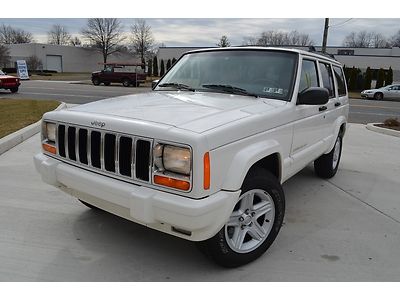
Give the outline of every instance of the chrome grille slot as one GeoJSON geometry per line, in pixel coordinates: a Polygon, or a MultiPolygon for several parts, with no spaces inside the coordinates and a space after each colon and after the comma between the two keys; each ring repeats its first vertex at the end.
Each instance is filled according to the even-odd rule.
{"type": "Polygon", "coordinates": [[[121,136],[119,140],[119,174],[127,176],[132,177],[132,142],[133,142],[132,138],[121,136]]]}
{"type": "Polygon", "coordinates": [[[66,157],[65,148],[65,126],[63,125],[59,125],[58,128],[58,154],[63,157],[66,157]]]}
{"type": "Polygon", "coordinates": [[[125,179],[144,181],[151,182],[151,158],[152,140],[150,139],[102,130],[92,130],[91,128],[59,123],[57,129],[57,155],[65,160],[78,165],[83,168],[91,169],[104,174],[125,179]]]}
{"type": "Polygon", "coordinates": [[[75,146],[76,140],[76,136],[75,127],[68,127],[68,157],[72,160],[76,161],[76,150],[75,146]]]}
{"type": "Polygon", "coordinates": [[[97,131],[92,131],[91,134],[91,151],[90,149],[91,157],[91,165],[96,168],[101,168],[101,160],[100,156],[101,152],[101,133],[97,131]]]}
{"type": "Polygon", "coordinates": [[[88,146],[88,130],[84,129],[79,129],[78,139],[79,147],[79,159],[81,163],[88,165],[88,150],[87,152],[88,146]]]}
{"type": "Polygon", "coordinates": [[[136,178],[137,178],[144,181],[149,181],[150,156],[150,142],[147,140],[142,140],[140,139],[136,141],[136,166],[135,170],[136,178]]]}
{"type": "Polygon", "coordinates": [[[115,135],[106,133],[104,139],[104,162],[105,170],[111,172],[115,172],[116,149],[116,137],[115,135]]]}

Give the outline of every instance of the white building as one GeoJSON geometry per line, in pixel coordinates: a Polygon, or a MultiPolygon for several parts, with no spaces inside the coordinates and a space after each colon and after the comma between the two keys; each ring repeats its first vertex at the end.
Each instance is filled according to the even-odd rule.
{"type": "MultiPolygon", "coordinates": [[[[103,58],[102,54],[94,49],[81,47],[54,45],[35,43],[29,44],[17,44],[7,45],[9,49],[10,61],[9,67],[14,67],[17,60],[28,60],[29,57],[36,56],[41,61],[43,70],[51,70],[59,72],[92,72],[103,68],[98,64],[103,62],[103,58]]],[[[108,62],[138,63],[138,59],[127,53],[119,53],[117,54],[113,54],[108,57],[108,62]]]]}
{"type": "MultiPolygon", "coordinates": [[[[369,67],[372,69],[377,69],[381,68],[388,69],[390,66],[393,70],[393,80],[400,83],[400,47],[386,48],[362,48],[340,47],[327,47],[327,53],[334,55],[335,58],[344,65],[348,67],[353,67],[360,68],[363,72],[369,67]]],[[[185,52],[198,49],[206,48],[208,47],[160,47],[157,54],[159,69],[160,67],[161,60],[164,60],[164,65],[170,59],[176,58],[177,59],[185,52]]],[[[304,50],[308,50],[308,47],[291,47],[294,48],[299,48],[304,50]]],[[[321,47],[315,47],[317,51],[321,51],[321,47]]]]}

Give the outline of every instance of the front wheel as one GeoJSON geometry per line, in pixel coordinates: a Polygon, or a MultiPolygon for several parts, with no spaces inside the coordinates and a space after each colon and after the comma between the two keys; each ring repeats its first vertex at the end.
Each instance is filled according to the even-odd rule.
{"type": "Polygon", "coordinates": [[[14,88],[10,88],[11,93],[17,93],[19,89],[18,87],[12,87],[14,88]]]}
{"type": "Polygon", "coordinates": [[[97,78],[93,78],[92,81],[93,85],[97,86],[100,85],[101,81],[97,78]]]}
{"type": "Polygon", "coordinates": [[[325,179],[332,178],[336,173],[338,169],[341,156],[342,148],[342,137],[339,135],[336,140],[335,144],[332,150],[327,154],[322,155],[318,159],[314,161],[314,169],[316,174],[320,177],[325,179]]]}
{"type": "Polygon", "coordinates": [[[123,86],[125,87],[129,87],[131,83],[129,79],[124,79],[122,82],[123,86]]]}
{"type": "Polygon", "coordinates": [[[284,215],[285,205],[284,194],[281,186],[277,179],[268,171],[261,168],[253,169],[247,176],[242,186],[242,193],[229,218],[223,228],[213,237],[205,241],[197,243],[201,251],[213,259],[216,263],[225,267],[237,267],[248,263],[256,259],[264,253],[271,245],[275,239],[282,225],[284,215]]]}
{"type": "Polygon", "coordinates": [[[382,100],[383,98],[383,94],[381,93],[377,93],[374,95],[374,99],[377,100],[382,100]]]}

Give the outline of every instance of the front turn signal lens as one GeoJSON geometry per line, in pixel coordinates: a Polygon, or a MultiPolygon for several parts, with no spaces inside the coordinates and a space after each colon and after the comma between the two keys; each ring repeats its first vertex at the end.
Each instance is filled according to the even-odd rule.
{"type": "Polygon", "coordinates": [[[188,191],[190,188],[190,183],[186,181],[182,180],[175,179],[168,177],[157,175],[155,175],[154,178],[154,183],[156,184],[165,186],[181,190],[186,191],[188,191]]]}
{"type": "Polygon", "coordinates": [[[45,143],[41,145],[43,146],[42,147],[44,151],[49,152],[53,154],[56,154],[56,147],[45,143]]]}
{"type": "Polygon", "coordinates": [[[210,189],[210,161],[209,152],[206,152],[204,156],[204,181],[203,179],[204,185],[204,189],[206,190],[210,189]]]}

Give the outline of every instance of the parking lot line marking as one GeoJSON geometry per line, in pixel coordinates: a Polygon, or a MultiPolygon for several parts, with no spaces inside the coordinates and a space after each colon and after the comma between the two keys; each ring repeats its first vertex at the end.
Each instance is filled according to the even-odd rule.
{"type": "MultiPolygon", "coordinates": [[[[28,89],[32,89],[49,90],[64,90],[68,91],[71,90],[81,92],[90,92],[90,90],[74,89],[72,86],[70,89],[64,88],[53,88],[37,87],[27,86],[23,86],[24,91],[25,90],[28,89]]],[[[114,93],[117,91],[113,90],[112,91],[110,90],[97,89],[94,91],[99,92],[103,92],[114,93]]]]}
{"type": "Polygon", "coordinates": [[[391,113],[393,114],[387,113],[376,113],[360,112],[353,112],[353,111],[349,113],[354,114],[370,115],[388,116],[396,116],[396,113],[391,113]]]}
{"type": "Polygon", "coordinates": [[[374,108],[390,109],[393,109],[400,110],[400,107],[391,107],[381,106],[365,105],[352,104],[352,105],[349,106],[352,107],[359,107],[374,108]]]}

